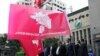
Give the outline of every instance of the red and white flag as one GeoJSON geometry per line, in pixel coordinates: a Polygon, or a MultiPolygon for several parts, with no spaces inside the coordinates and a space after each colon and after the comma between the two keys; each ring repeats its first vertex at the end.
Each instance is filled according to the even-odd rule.
{"type": "Polygon", "coordinates": [[[64,13],[63,12],[53,11],[48,11],[36,8],[30,7],[32,6],[18,5],[11,5],[10,10],[9,22],[8,33],[9,39],[17,39],[18,37],[18,36],[22,35],[31,36],[35,37],[33,36],[48,37],[54,36],[65,35],[70,35],[71,33],[70,29],[69,24],[64,13]]]}
{"type": "Polygon", "coordinates": [[[32,6],[20,5],[11,5],[10,8],[9,19],[8,34],[8,39],[15,39],[19,40],[24,48],[25,52],[26,52],[27,56],[35,56],[37,55],[39,51],[38,47],[40,47],[37,45],[40,45],[38,41],[44,38],[55,36],[70,35],[71,33],[68,21],[67,20],[65,13],[56,11],[51,11],[43,10],[38,8],[30,7],[32,6]]]}

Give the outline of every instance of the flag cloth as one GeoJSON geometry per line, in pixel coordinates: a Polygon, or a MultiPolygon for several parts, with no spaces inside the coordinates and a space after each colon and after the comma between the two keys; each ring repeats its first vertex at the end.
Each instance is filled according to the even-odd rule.
{"type": "Polygon", "coordinates": [[[38,53],[42,52],[42,45],[40,41],[45,38],[55,36],[69,35],[71,34],[69,24],[66,18],[65,13],[57,11],[49,11],[37,8],[31,7],[32,6],[20,5],[15,5],[11,4],[10,9],[9,18],[8,33],[8,39],[15,39],[19,40],[25,51],[27,56],[37,56],[38,53]]]}
{"type": "Polygon", "coordinates": [[[18,38],[18,34],[19,35],[34,36],[32,37],[36,36],[47,37],[45,38],[55,36],[69,35],[71,34],[69,24],[64,13],[63,12],[53,11],[48,11],[36,8],[30,7],[32,6],[18,5],[11,5],[10,10],[9,22],[8,31],[8,35],[9,39],[16,39],[18,38]]]}
{"type": "MultiPolygon", "coordinates": [[[[38,56],[39,52],[39,49],[38,51],[39,48],[38,47],[39,43],[38,45],[38,40],[34,39],[31,37],[26,37],[25,35],[25,37],[21,39],[20,37],[19,41],[24,50],[26,56],[38,56]]],[[[22,35],[22,37],[23,37],[23,36],[22,35]]]]}
{"type": "Polygon", "coordinates": [[[34,3],[35,6],[40,7],[41,7],[42,1],[43,0],[35,0],[34,3]]]}

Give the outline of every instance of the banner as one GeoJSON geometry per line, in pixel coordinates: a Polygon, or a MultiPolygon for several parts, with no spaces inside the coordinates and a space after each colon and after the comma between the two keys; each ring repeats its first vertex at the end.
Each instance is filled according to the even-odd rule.
{"type": "Polygon", "coordinates": [[[66,18],[65,13],[56,11],[48,11],[36,8],[30,7],[32,6],[18,5],[11,5],[10,10],[9,22],[8,33],[9,39],[17,39],[20,35],[33,36],[33,37],[36,36],[45,37],[43,38],[47,37],[45,38],[55,36],[69,35],[71,34],[69,24],[66,18]]]}
{"type": "Polygon", "coordinates": [[[41,43],[42,39],[54,36],[70,35],[71,34],[68,21],[67,20],[65,13],[57,11],[49,11],[37,8],[31,7],[32,6],[20,5],[13,5],[13,3],[10,7],[9,21],[8,32],[8,39],[15,39],[19,40],[25,51],[27,56],[36,56],[43,51],[42,47],[43,49],[42,42],[41,43]]]}

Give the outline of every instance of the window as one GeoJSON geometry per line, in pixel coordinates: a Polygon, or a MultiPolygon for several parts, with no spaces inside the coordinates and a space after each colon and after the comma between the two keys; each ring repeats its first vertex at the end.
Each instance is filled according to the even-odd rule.
{"type": "Polygon", "coordinates": [[[72,32],[73,36],[73,39],[75,43],[75,32],[72,32]]]}
{"type": "Polygon", "coordinates": [[[60,7],[58,4],[57,7],[60,7]]]}
{"type": "Polygon", "coordinates": [[[77,18],[74,19],[77,20],[77,18]]]}
{"type": "Polygon", "coordinates": [[[58,6],[56,4],[53,5],[58,6]]]}
{"type": "Polygon", "coordinates": [[[25,3],[25,5],[29,5],[29,3],[25,3]]]}
{"type": "MultiPolygon", "coordinates": [[[[75,20],[74,19],[70,19],[69,22],[73,21],[72,22],[75,20]]],[[[61,11],[61,10],[60,9],[60,11],[61,11]]]]}
{"type": "Polygon", "coordinates": [[[81,15],[80,14],[79,19],[81,19],[81,15]]]}
{"type": "Polygon", "coordinates": [[[46,10],[52,10],[52,7],[48,6],[47,5],[46,10]]]}
{"type": "Polygon", "coordinates": [[[68,21],[71,22],[71,20],[68,21]]]}
{"type": "Polygon", "coordinates": [[[89,44],[91,44],[91,33],[90,28],[87,29],[89,38],[89,44]]]}
{"type": "Polygon", "coordinates": [[[82,30],[80,30],[80,39],[83,39],[82,34],[82,30]]]}
{"type": "Polygon", "coordinates": [[[75,19],[72,19],[72,23],[74,20],[75,19]]]}
{"type": "Polygon", "coordinates": [[[22,2],[22,5],[24,5],[24,2],[22,2]]]}
{"type": "Polygon", "coordinates": [[[63,8],[63,10],[66,10],[66,8],[63,8]]]}
{"type": "Polygon", "coordinates": [[[61,7],[60,7],[61,9],[63,8],[61,7]]]}
{"type": "Polygon", "coordinates": [[[86,14],[87,18],[89,15],[90,14],[86,14]]]}
{"type": "Polygon", "coordinates": [[[29,0],[24,0],[27,1],[29,0]]]}
{"type": "Polygon", "coordinates": [[[78,31],[76,31],[76,36],[78,41],[79,40],[78,35],[78,31]]]}
{"type": "Polygon", "coordinates": [[[82,15],[82,19],[83,18],[86,16],[82,15]]]}
{"type": "Polygon", "coordinates": [[[84,29],[84,37],[85,41],[87,36],[86,35],[86,29],[84,29]]]}

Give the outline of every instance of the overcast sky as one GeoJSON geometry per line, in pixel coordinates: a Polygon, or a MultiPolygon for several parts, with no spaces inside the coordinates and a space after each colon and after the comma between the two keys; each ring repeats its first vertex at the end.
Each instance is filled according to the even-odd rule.
{"type": "MultiPolygon", "coordinates": [[[[0,34],[5,33],[7,33],[8,29],[8,25],[9,11],[9,4],[12,3],[16,3],[17,0],[0,0],[0,34]]],[[[69,8],[71,5],[73,7],[73,11],[77,10],[84,7],[88,5],[88,1],[86,0],[63,0],[61,1],[65,3],[67,8],[69,8]]]]}
{"type": "Polygon", "coordinates": [[[63,1],[66,5],[67,11],[72,5],[73,11],[74,11],[78,10],[84,7],[88,6],[88,0],[62,0],[62,3],[63,1]]]}

